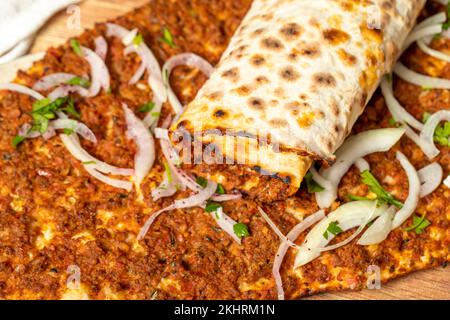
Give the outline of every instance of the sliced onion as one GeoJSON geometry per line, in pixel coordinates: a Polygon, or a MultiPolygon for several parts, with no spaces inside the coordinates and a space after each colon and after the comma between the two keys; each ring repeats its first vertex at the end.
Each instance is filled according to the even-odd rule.
{"type": "Polygon", "coordinates": [[[369,154],[377,152],[383,152],[387,151],[401,138],[405,131],[403,128],[390,128],[388,129],[379,129],[366,131],[353,136],[347,139],[345,143],[340,147],[336,153],[336,163],[329,168],[321,170],[321,175],[327,180],[331,182],[331,188],[315,193],[317,203],[321,209],[330,207],[333,202],[337,197],[337,189],[340,181],[344,175],[355,161],[360,158],[369,154]]]}
{"type": "Polygon", "coordinates": [[[73,74],[67,73],[55,73],[44,77],[39,80],[34,84],[33,89],[33,90],[40,91],[44,91],[56,86],[63,84],[65,84],[77,76],[73,74]]]}
{"type": "Polygon", "coordinates": [[[167,89],[169,101],[171,104],[175,114],[181,114],[183,107],[179,100],[173,91],[170,85],[170,75],[174,68],[182,65],[186,65],[197,68],[207,76],[209,77],[214,69],[211,64],[201,57],[195,54],[191,53],[183,53],[172,57],[166,61],[163,67],[162,72],[164,76],[164,83],[167,89]]]}
{"type": "Polygon", "coordinates": [[[155,138],[159,139],[170,140],[169,137],[168,133],[168,129],[162,128],[155,128],[154,132],[155,136],[155,138]]]}
{"type": "Polygon", "coordinates": [[[421,183],[420,193],[420,197],[422,198],[430,194],[440,186],[443,176],[443,170],[441,166],[437,163],[432,163],[418,171],[419,178],[421,183]]]}
{"type": "MultiPolygon", "coordinates": [[[[278,300],[284,300],[284,291],[281,278],[280,271],[281,266],[285,255],[286,255],[289,245],[285,242],[281,242],[275,257],[272,270],[273,275],[276,283],[278,300]]],[[[307,217],[301,222],[296,225],[287,235],[287,238],[292,241],[295,241],[301,233],[325,217],[325,211],[321,210],[307,217]]]]}
{"type": "Polygon", "coordinates": [[[71,129],[84,138],[94,143],[97,143],[97,140],[95,134],[84,124],[78,121],[70,119],[56,119],[58,120],[51,121],[49,125],[54,129],[56,130],[65,129],[71,129]]]}
{"type": "Polygon", "coordinates": [[[408,195],[403,207],[397,212],[393,220],[392,229],[394,229],[398,227],[410,217],[414,212],[418,204],[419,200],[420,190],[421,186],[418,174],[415,169],[403,153],[397,151],[396,155],[398,160],[406,172],[408,179],[409,186],[408,195]]]}
{"type": "Polygon", "coordinates": [[[89,91],[86,89],[80,86],[65,85],[61,85],[51,92],[48,96],[48,98],[52,101],[54,101],[59,98],[65,97],[72,93],[76,92],[77,93],[81,96],[86,97],[90,95],[89,91]]]}
{"type": "Polygon", "coordinates": [[[436,153],[434,143],[431,143],[431,144],[427,141],[423,139],[413,130],[408,126],[406,125],[404,126],[405,130],[405,135],[409,138],[418,146],[419,146],[424,153],[429,159],[433,159],[434,157],[438,155],[439,152],[436,153]]]}
{"type": "Polygon", "coordinates": [[[147,233],[154,221],[163,213],[175,209],[174,205],[173,204],[156,212],[151,215],[139,232],[137,239],[139,241],[143,239],[147,233]]]}
{"type": "Polygon", "coordinates": [[[25,138],[36,138],[41,136],[41,133],[37,131],[30,131],[32,127],[29,123],[25,123],[24,126],[23,124],[19,130],[18,135],[25,138]]]}
{"type": "Polygon", "coordinates": [[[419,47],[422,51],[430,56],[431,56],[444,61],[450,63],[450,55],[444,53],[440,51],[436,50],[433,49],[428,46],[427,45],[424,40],[418,40],[417,43],[419,47]]]}
{"type": "Polygon", "coordinates": [[[330,223],[337,222],[340,228],[345,231],[369,222],[367,217],[372,214],[372,219],[377,217],[387,210],[387,206],[383,205],[379,206],[375,206],[375,211],[373,211],[375,201],[355,201],[344,204],[331,213],[317,224],[313,228],[306,237],[303,243],[299,248],[295,259],[294,268],[305,265],[320,256],[322,249],[334,238],[334,234],[328,233],[328,239],[325,239],[324,234],[327,230],[330,223]]]}
{"type": "Polygon", "coordinates": [[[203,205],[215,192],[217,188],[217,183],[213,181],[208,181],[208,183],[206,187],[196,194],[184,199],[175,200],[174,207],[179,209],[184,208],[188,208],[203,205]]]}
{"type": "Polygon", "coordinates": [[[298,248],[298,247],[294,242],[290,240],[284,235],[270,218],[264,210],[260,207],[258,207],[259,212],[265,221],[268,223],[271,228],[279,238],[289,246],[293,247],[294,248],[298,248]]]}
{"type": "Polygon", "coordinates": [[[163,102],[159,100],[158,96],[154,96],[154,97],[153,101],[155,105],[151,112],[148,112],[146,116],[143,120],[144,124],[148,127],[155,127],[160,116],[160,112],[162,108],[163,102]]]}
{"type": "Polygon", "coordinates": [[[404,66],[402,63],[399,62],[395,65],[394,70],[395,74],[404,80],[408,82],[418,86],[436,89],[450,89],[450,80],[446,79],[436,78],[424,75],[411,70],[404,66]]]}
{"type": "Polygon", "coordinates": [[[218,202],[222,202],[229,201],[238,200],[242,198],[242,194],[224,194],[220,195],[213,195],[211,198],[211,200],[218,202]]]}
{"type": "Polygon", "coordinates": [[[424,125],[402,107],[395,97],[393,92],[392,85],[386,77],[383,77],[381,84],[381,89],[387,106],[395,121],[400,122],[405,122],[418,130],[423,130],[424,125]]]}
{"type": "Polygon", "coordinates": [[[131,191],[133,186],[131,182],[117,179],[110,178],[102,174],[97,171],[90,165],[84,165],[85,170],[92,176],[102,182],[117,188],[124,189],[128,191],[131,191]]]}
{"type": "Polygon", "coordinates": [[[100,56],[90,49],[85,47],[81,47],[85,59],[87,60],[90,65],[91,71],[91,85],[89,89],[88,89],[90,97],[97,96],[99,92],[102,87],[107,92],[110,88],[110,75],[107,67],[105,63],[100,56]]]}
{"type": "Polygon", "coordinates": [[[389,234],[392,229],[392,220],[394,216],[396,208],[392,205],[389,209],[382,213],[380,217],[377,218],[374,222],[363,234],[358,241],[357,244],[362,245],[368,245],[377,244],[385,240],[389,234]]]}
{"type": "Polygon", "coordinates": [[[152,190],[152,195],[153,201],[156,201],[162,198],[171,196],[175,194],[177,190],[176,185],[177,184],[173,182],[174,177],[171,172],[166,171],[164,174],[164,178],[160,185],[156,188],[157,189],[152,190]],[[172,175],[172,181],[169,181],[169,174],[172,175]]]}
{"type": "Polygon", "coordinates": [[[126,46],[128,46],[132,44],[134,40],[138,33],[138,29],[136,28],[127,33],[122,39],[122,43],[126,46]]]}
{"type": "Polygon", "coordinates": [[[123,103],[122,105],[124,112],[127,125],[127,136],[134,141],[137,147],[137,151],[134,158],[135,174],[135,182],[138,186],[149,172],[152,167],[155,160],[155,143],[152,135],[143,122],[129,109],[127,105],[123,103]]]}
{"type": "Polygon", "coordinates": [[[439,13],[438,13],[429,17],[418,24],[416,26],[414,29],[414,31],[416,31],[425,28],[423,27],[427,27],[444,23],[447,19],[446,13],[445,12],[441,12],[439,13]]]}
{"type": "Polygon", "coordinates": [[[100,36],[98,37],[96,37],[94,41],[95,45],[95,52],[101,59],[105,61],[107,56],[108,48],[108,44],[104,37],[100,36]]]}
{"type": "Polygon", "coordinates": [[[147,68],[147,66],[145,62],[143,61],[139,67],[135,72],[129,81],[129,84],[132,85],[136,84],[143,76],[144,75],[147,68]]]}
{"type": "Polygon", "coordinates": [[[431,115],[427,121],[420,135],[420,138],[425,141],[426,141],[430,149],[430,154],[434,157],[440,153],[439,149],[435,146],[434,141],[434,133],[437,127],[441,121],[450,121],[450,111],[445,110],[441,110],[431,115]]]}
{"type": "Polygon", "coordinates": [[[127,36],[130,32],[130,31],[123,27],[117,24],[111,23],[106,23],[107,29],[107,33],[106,31],[107,37],[116,37],[121,39],[121,40],[127,36]]]}
{"type": "Polygon", "coordinates": [[[361,157],[356,160],[354,164],[358,169],[360,172],[369,171],[370,169],[370,165],[365,159],[361,157]]]}
{"type": "Polygon", "coordinates": [[[443,183],[445,184],[443,185],[446,185],[449,189],[450,187],[450,175],[448,175],[446,179],[445,179],[443,183]]]}
{"type": "Polygon", "coordinates": [[[0,90],[5,90],[12,91],[31,96],[32,97],[37,100],[41,100],[46,98],[45,97],[36,91],[29,88],[25,86],[13,83],[5,83],[1,84],[0,82],[0,90]]]}
{"type": "Polygon", "coordinates": [[[44,140],[48,140],[54,137],[55,135],[56,137],[56,132],[54,128],[51,127],[50,126],[46,132],[42,134],[42,136],[44,140]]]}
{"type": "Polygon", "coordinates": [[[418,40],[429,36],[433,36],[437,34],[439,34],[443,31],[442,24],[438,24],[436,25],[432,25],[424,27],[419,29],[415,29],[415,31],[411,32],[411,33],[405,41],[405,43],[403,47],[403,49],[407,49],[410,45],[418,40]]]}
{"type": "Polygon", "coordinates": [[[134,169],[129,169],[119,168],[108,164],[104,162],[99,160],[92,156],[85,150],[82,147],[75,134],[70,136],[61,133],[60,137],[67,150],[78,160],[82,162],[94,163],[88,166],[103,173],[108,174],[118,175],[125,176],[130,176],[134,174],[134,169]]]}
{"type": "Polygon", "coordinates": [[[234,240],[239,244],[241,244],[241,239],[235,234],[234,229],[234,225],[238,223],[232,219],[227,215],[223,212],[223,208],[219,207],[216,212],[212,212],[210,213],[211,217],[215,220],[220,228],[229,235],[234,240]]]}
{"type": "Polygon", "coordinates": [[[313,177],[313,180],[319,184],[321,186],[326,189],[330,189],[333,187],[331,182],[326,179],[320,175],[314,167],[315,166],[311,166],[310,171],[313,177]]]}

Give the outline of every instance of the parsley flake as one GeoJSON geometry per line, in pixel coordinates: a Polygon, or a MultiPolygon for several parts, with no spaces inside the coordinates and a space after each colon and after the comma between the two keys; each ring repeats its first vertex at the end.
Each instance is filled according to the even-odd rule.
{"type": "Polygon", "coordinates": [[[237,223],[233,226],[233,230],[236,235],[239,239],[242,239],[244,237],[249,236],[249,232],[247,227],[245,224],[241,223],[237,223]]]}
{"type": "Polygon", "coordinates": [[[76,39],[72,39],[70,42],[70,44],[74,52],[79,56],[83,56],[82,50],[80,44],[76,39]]]}
{"type": "Polygon", "coordinates": [[[425,216],[420,217],[416,215],[414,215],[413,218],[413,224],[410,226],[404,229],[406,231],[412,231],[414,230],[416,234],[422,234],[425,228],[427,228],[431,223],[430,221],[425,218],[425,216]]]}
{"type": "Polygon", "coordinates": [[[399,208],[403,208],[403,203],[402,203],[393,197],[389,192],[385,190],[374,176],[367,169],[360,174],[362,178],[362,182],[368,186],[370,191],[376,194],[377,198],[378,199],[380,203],[385,203],[394,205],[399,208]]]}
{"type": "Polygon", "coordinates": [[[18,135],[13,138],[12,144],[14,148],[18,148],[16,147],[25,140],[25,137],[18,135]]]}
{"type": "Polygon", "coordinates": [[[155,103],[153,102],[149,102],[141,106],[138,110],[139,112],[143,113],[147,113],[152,111],[155,106],[155,103]]]}
{"type": "Polygon", "coordinates": [[[307,187],[309,193],[321,192],[325,190],[325,188],[323,187],[314,180],[311,172],[308,172],[305,176],[305,180],[307,187]]]}
{"type": "Polygon", "coordinates": [[[206,188],[206,187],[208,183],[207,179],[204,178],[199,176],[199,177],[196,178],[196,180],[197,184],[201,186],[202,188],[206,188]]]}
{"type": "Polygon", "coordinates": [[[161,39],[161,41],[167,44],[172,48],[175,48],[176,46],[173,39],[173,36],[170,31],[167,27],[164,27],[163,30],[163,35],[161,39]]]}
{"type": "Polygon", "coordinates": [[[329,234],[331,234],[335,236],[343,232],[337,221],[332,221],[334,222],[330,222],[326,230],[323,235],[326,240],[328,240],[329,236],[329,234]]]}
{"type": "Polygon", "coordinates": [[[222,184],[218,183],[216,191],[217,194],[225,194],[225,190],[222,184]]]}
{"type": "Polygon", "coordinates": [[[89,80],[77,76],[75,77],[74,77],[68,81],[67,82],[68,85],[80,86],[84,88],[89,88],[91,84],[89,80]]]}
{"type": "Polygon", "coordinates": [[[216,212],[218,209],[222,207],[223,206],[219,203],[214,202],[210,201],[208,201],[206,207],[205,206],[205,211],[209,213],[216,212]]]}

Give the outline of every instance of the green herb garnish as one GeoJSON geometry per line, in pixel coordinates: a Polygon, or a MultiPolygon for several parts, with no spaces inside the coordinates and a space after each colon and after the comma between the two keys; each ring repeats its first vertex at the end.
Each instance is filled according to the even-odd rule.
{"type": "MultiPolygon", "coordinates": [[[[443,146],[447,146],[450,147],[450,141],[449,143],[450,133],[450,122],[448,121],[443,124],[438,125],[434,133],[434,141],[439,144],[443,146]]],[[[426,111],[423,115],[422,122],[426,123],[431,116],[431,114],[427,112],[426,111]]]]}
{"type": "Polygon", "coordinates": [[[222,207],[223,206],[219,203],[214,202],[210,201],[208,201],[206,207],[205,206],[205,211],[209,213],[216,212],[218,209],[222,207]]]}
{"type": "Polygon", "coordinates": [[[165,169],[165,171],[167,175],[167,179],[169,184],[172,183],[173,179],[171,171],[167,162],[165,161],[164,160],[163,165],[165,169]]]}
{"type": "Polygon", "coordinates": [[[249,236],[249,232],[247,227],[245,224],[241,223],[237,223],[233,226],[233,230],[236,235],[239,239],[243,239],[241,238],[244,237],[249,236]]]}
{"type": "Polygon", "coordinates": [[[413,218],[413,224],[410,226],[404,229],[406,231],[412,231],[414,230],[416,234],[422,234],[425,228],[426,228],[432,223],[426,219],[425,216],[420,217],[416,215],[414,215],[413,218]]]}
{"type": "Polygon", "coordinates": [[[331,234],[335,236],[343,232],[337,221],[333,221],[332,223],[331,221],[323,235],[326,240],[328,240],[329,234],[331,234]]]}
{"type": "Polygon", "coordinates": [[[402,203],[394,198],[389,192],[385,190],[374,176],[367,169],[360,174],[362,178],[362,182],[368,186],[370,191],[376,194],[379,201],[379,202],[384,203],[395,205],[396,207],[401,208],[403,207],[403,203],[402,203]]]}
{"type": "Polygon", "coordinates": [[[84,78],[78,77],[74,77],[68,81],[67,84],[70,85],[80,86],[84,88],[89,88],[91,83],[90,82],[90,81],[84,78]]]}
{"type": "Polygon", "coordinates": [[[18,145],[23,142],[26,138],[22,136],[18,135],[13,138],[12,144],[14,148],[17,148],[18,145]]]}
{"type": "Polygon", "coordinates": [[[196,178],[197,185],[198,183],[202,188],[206,188],[206,187],[208,183],[207,179],[204,178],[199,176],[199,177],[196,178]]]}
{"type": "Polygon", "coordinates": [[[151,115],[156,118],[160,116],[161,114],[161,112],[152,112],[151,115]]]}
{"type": "Polygon", "coordinates": [[[176,46],[174,42],[173,37],[170,31],[167,27],[164,27],[163,30],[163,35],[161,39],[161,41],[167,44],[172,48],[175,48],[176,46]]]}
{"type": "Polygon", "coordinates": [[[304,180],[305,179],[307,187],[309,193],[321,192],[325,190],[325,188],[323,187],[314,180],[311,172],[308,172],[305,176],[304,180]]]}
{"type": "Polygon", "coordinates": [[[134,46],[139,47],[144,41],[142,34],[138,34],[134,37],[133,42],[134,46]]]}
{"type": "Polygon", "coordinates": [[[218,183],[216,191],[217,194],[225,194],[225,190],[222,184],[218,183]]]}
{"type": "Polygon", "coordinates": [[[446,30],[450,28],[450,1],[447,5],[446,9],[447,13],[447,20],[442,26],[443,30],[446,30]]]}
{"type": "Polygon", "coordinates": [[[85,161],[87,162],[82,162],[83,165],[87,165],[96,164],[96,162],[94,161],[85,161]]]}
{"type": "Polygon", "coordinates": [[[70,135],[74,133],[74,130],[69,128],[65,128],[64,130],[63,128],[63,131],[65,135],[70,135]]]}
{"type": "Polygon", "coordinates": [[[70,42],[70,44],[74,52],[79,56],[83,56],[82,50],[80,44],[77,40],[73,39],[70,42]]]}
{"type": "Polygon", "coordinates": [[[67,97],[63,98],[59,98],[52,102],[48,99],[44,99],[36,101],[33,105],[33,110],[30,114],[33,119],[33,123],[31,131],[37,131],[42,134],[46,132],[48,128],[49,120],[56,118],[55,112],[61,110],[64,104],[68,101],[67,97]]]}
{"type": "Polygon", "coordinates": [[[351,201],[365,201],[370,200],[370,201],[374,199],[370,199],[367,197],[358,196],[350,194],[346,196],[348,197],[347,198],[351,201]]]}
{"type": "Polygon", "coordinates": [[[143,113],[147,113],[152,111],[155,106],[155,103],[153,102],[149,102],[141,106],[138,110],[139,112],[143,113]]]}
{"type": "Polygon", "coordinates": [[[399,123],[393,118],[390,118],[388,122],[390,126],[398,126],[399,123]]]}

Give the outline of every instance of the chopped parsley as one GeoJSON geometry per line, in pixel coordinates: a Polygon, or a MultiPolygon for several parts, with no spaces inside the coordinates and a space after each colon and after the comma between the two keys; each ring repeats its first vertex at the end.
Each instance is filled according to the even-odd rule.
{"type": "Polygon", "coordinates": [[[374,200],[367,197],[359,196],[350,194],[348,195],[347,196],[348,200],[353,201],[359,201],[372,200],[374,200]]]}
{"type": "Polygon", "coordinates": [[[170,31],[167,27],[164,27],[163,30],[163,35],[161,39],[161,41],[167,44],[172,48],[175,48],[176,46],[174,42],[173,37],[170,31]]]}
{"type": "Polygon", "coordinates": [[[13,138],[12,144],[14,148],[17,148],[18,145],[23,142],[26,138],[22,136],[18,135],[13,138]]]}
{"type": "Polygon", "coordinates": [[[85,161],[87,162],[82,162],[83,165],[89,165],[96,164],[96,162],[94,161],[85,161]]]}
{"type": "Polygon", "coordinates": [[[165,171],[167,175],[167,179],[169,184],[172,183],[173,180],[172,173],[167,162],[165,160],[163,163],[165,170],[165,171]]]}
{"type": "Polygon", "coordinates": [[[134,46],[138,47],[144,42],[142,34],[138,34],[134,37],[133,42],[134,46]]]}
{"type": "Polygon", "coordinates": [[[84,88],[89,88],[91,83],[90,82],[90,81],[84,78],[79,77],[75,76],[77,77],[74,77],[67,82],[68,85],[71,85],[80,86],[84,88]]]}
{"type": "Polygon", "coordinates": [[[217,194],[225,194],[225,190],[222,184],[218,183],[216,191],[217,194]]]}
{"type": "Polygon", "coordinates": [[[218,209],[222,207],[223,206],[219,203],[214,202],[210,201],[208,201],[206,207],[205,206],[205,211],[209,213],[216,212],[218,209]]]}
{"type": "Polygon", "coordinates": [[[149,102],[145,104],[140,107],[138,111],[142,113],[147,113],[152,111],[155,106],[155,103],[153,102],[149,102]]]}
{"type": "Polygon", "coordinates": [[[337,221],[333,221],[332,223],[331,221],[323,235],[326,240],[328,240],[329,236],[329,234],[331,234],[335,236],[343,232],[337,221]]]}
{"type": "MultiPolygon", "coordinates": [[[[403,203],[402,203],[393,197],[389,192],[385,190],[374,176],[367,169],[360,174],[362,178],[362,182],[368,186],[370,191],[376,194],[377,198],[378,199],[380,203],[385,203],[394,205],[399,208],[403,208],[403,203]]],[[[354,197],[356,196],[351,196],[354,197]]]]}
{"type": "Polygon", "coordinates": [[[309,172],[305,175],[305,179],[307,187],[309,193],[321,192],[325,190],[325,188],[323,187],[314,180],[311,172],[309,172]]]}
{"type": "MultiPolygon", "coordinates": [[[[434,140],[435,142],[441,144],[439,145],[450,147],[450,141],[449,143],[450,133],[450,122],[448,121],[444,123],[437,126],[435,131],[434,134],[434,140]]],[[[426,123],[427,122],[431,115],[430,113],[426,112],[423,115],[422,123],[426,123]]]]}
{"type": "Polygon", "coordinates": [[[80,44],[77,40],[73,39],[70,42],[70,44],[74,52],[79,56],[83,56],[82,50],[80,44]]]}
{"type": "Polygon", "coordinates": [[[450,1],[447,5],[446,9],[447,15],[447,21],[442,25],[443,29],[444,30],[448,30],[450,27],[450,1]]]}
{"type": "Polygon", "coordinates": [[[394,119],[395,118],[390,118],[388,122],[390,126],[394,126],[397,127],[401,125],[401,124],[394,119]]]}
{"type": "Polygon", "coordinates": [[[152,112],[151,115],[156,118],[160,116],[161,114],[161,112],[152,112]]]}
{"type": "Polygon", "coordinates": [[[426,228],[432,223],[426,219],[425,216],[420,217],[416,215],[414,215],[413,218],[413,224],[410,226],[404,229],[406,231],[412,231],[414,230],[416,234],[422,234],[425,228],[426,228]]]}
{"type": "Polygon", "coordinates": [[[208,183],[207,179],[204,178],[199,176],[199,177],[196,178],[197,185],[198,183],[202,188],[206,188],[206,187],[208,183]]]}
{"type": "Polygon", "coordinates": [[[69,128],[64,128],[63,131],[65,135],[70,135],[74,133],[74,130],[69,128]]]}
{"type": "Polygon", "coordinates": [[[244,237],[249,236],[249,232],[247,227],[245,224],[241,223],[237,223],[233,226],[233,230],[236,235],[239,239],[243,239],[241,238],[244,237]]]}

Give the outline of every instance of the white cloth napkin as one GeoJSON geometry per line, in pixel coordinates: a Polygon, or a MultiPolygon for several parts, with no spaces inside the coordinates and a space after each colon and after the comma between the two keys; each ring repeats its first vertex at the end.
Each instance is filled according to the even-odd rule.
{"type": "Polygon", "coordinates": [[[36,31],[43,26],[45,22],[57,12],[72,4],[80,2],[80,0],[0,0],[0,57],[0,63],[3,63],[22,54],[26,52],[32,41],[31,40],[36,31]]]}

